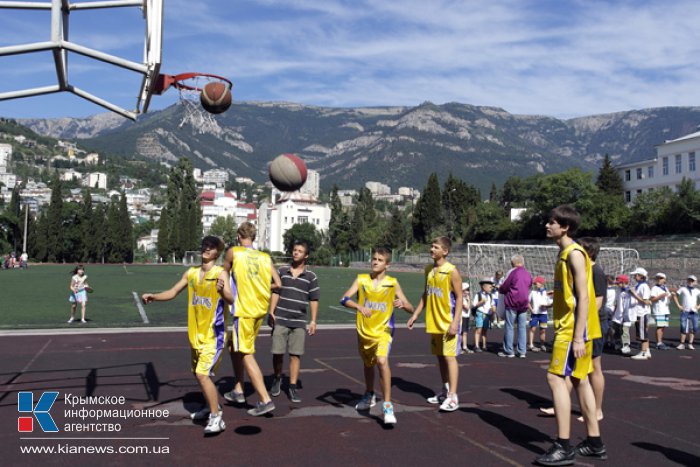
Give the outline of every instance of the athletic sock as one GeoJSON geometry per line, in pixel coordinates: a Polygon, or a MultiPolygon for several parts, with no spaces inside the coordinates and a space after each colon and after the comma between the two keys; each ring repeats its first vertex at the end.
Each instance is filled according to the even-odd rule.
{"type": "Polygon", "coordinates": [[[562,446],[565,450],[569,450],[570,448],[570,446],[569,439],[565,439],[561,438],[558,437],[556,440],[557,443],[562,446]]]}
{"type": "Polygon", "coordinates": [[[297,384],[295,383],[296,384],[291,384],[290,382],[289,387],[291,389],[295,389],[297,388],[297,384]]]}
{"type": "Polygon", "coordinates": [[[602,440],[600,436],[587,436],[587,441],[588,439],[589,444],[595,448],[602,448],[603,444],[602,440]]]}

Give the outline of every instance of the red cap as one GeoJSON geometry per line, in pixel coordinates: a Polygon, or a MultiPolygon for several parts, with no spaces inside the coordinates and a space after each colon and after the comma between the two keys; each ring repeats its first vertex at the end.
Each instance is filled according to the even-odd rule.
{"type": "Polygon", "coordinates": [[[536,283],[545,284],[545,278],[541,276],[538,276],[534,278],[533,283],[536,283]]]}
{"type": "Polygon", "coordinates": [[[616,282],[619,283],[629,283],[629,277],[626,275],[618,275],[616,278],[616,282]]]}

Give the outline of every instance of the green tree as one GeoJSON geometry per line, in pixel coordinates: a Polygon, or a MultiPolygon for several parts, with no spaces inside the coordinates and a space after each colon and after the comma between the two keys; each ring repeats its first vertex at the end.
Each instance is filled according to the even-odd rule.
{"type": "Polygon", "coordinates": [[[671,207],[672,201],[675,195],[670,188],[664,187],[657,190],[645,192],[636,196],[630,210],[631,214],[625,228],[630,236],[662,233],[669,233],[664,224],[670,217],[671,207]]]}
{"type": "Polygon", "coordinates": [[[118,262],[125,262],[129,263],[133,262],[135,243],[133,232],[133,224],[129,215],[126,197],[126,195],[123,191],[119,202],[118,215],[118,249],[120,258],[118,262]]]}
{"type": "Polygon", "coordinates": [[[219,216],[213,221],[209,230],[209,235],[215,235],[224,239],[224,242],[228,244],[233,242],[236,238],[237,225],[234,217],[230,215],[226,216],[219,216]]]}
{"type": "Polygon", "coordinates": [[[606,153],[604,157],[603,163],[598,173],[596,184],[600,191],[610,196],[618,197],[621,202],[624,189],[623,181],[618,172],[613,166],[609,155],[606,153]]]}
{"type": "Polygon", "coordinates": [[[81,231],[82,241],[82,251],[80,255],[80,261],[87,262],[91,262],[96,261],[95,250],[95,234],[98,227],[98,224],[93,221],[93,216],[92,197],[89,189],[85,189],[83,197],[82,213],[82,227],[81,231]]]}
{"type": "Polygon", "coordinates": [[[431,173],[426,186],[421,196],[415,206],[413,224],[413,233],[416,240],[421,243],[425,243],[431,239],[436,233],[442,233],[444,228],[443,223],[443,211],[441,203],[442,202],[438,178],[436,173],[431,173]]]}
{"type": "Polygon", "coordinates": [[[692,232],[700,230],[700,195],[694,186],[693,180],[687,178],[683,178],[679,185],[675,194],[671,197],[668,210],[667,216],[663,225],[665,231],[683,233],[692,232]]]}
{"type": "Polygon", "coordinates": [[[336,254],[350,252],[350,243],[351,233],[349,223],[350,222],[348,214],[344,210],[338,193],[338,189],[335,184],[331,192],[330,201],[331,215],[329,223],[328,236],[328,242],[330,247],[336,254]]]}
{"type": "Polygon", "coordinates": [[[390,219],[388,227],[384,233],[382,240],[384,244],[394,250],[407,247],[409,232],[405,214],[400,211],[397,206],[391,206],[390,215],[390,219]]]}
{"type": "Polygon", "coordinates": [[[52,189],[49,206],[47,211],[46,228],[46,260],[50,262],[62,261],[64,258],[64,252],[63,250],[64,244],[63,208],[62,187],[61,181],[56,173],[51,181],[52,189]]]}
{"type": "Polygon", "coordinates": [[[291,256],[293,249],[294,242],[298,240],[305,240],[309,245],[309,251],[310,257],[321,245],[321,239],[320,235],[313,224],[307,223],[296,223],[283,234],[283,242],[286,255],[291,256]]]}

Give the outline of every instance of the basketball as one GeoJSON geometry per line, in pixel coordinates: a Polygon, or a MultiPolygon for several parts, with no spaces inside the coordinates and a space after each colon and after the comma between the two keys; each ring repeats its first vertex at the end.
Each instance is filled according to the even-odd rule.
{"type": "Polygon", "coordinates": [[[85,288],[85,291],[90,294],[94,292],[94,289],[88,286],[88,287],[85,288]]]}
{"type": "Polygon", "coordinates": [[[232,95],[230,90],[226,84],[217,81],[206,84],[200,94],[200,101],[203,108],[208,112],[214,114],[219,114],[225,112],[230,106],[232,102],[232,95]]]}
{"type": "Polygon", "coordinates": [[[274,186],[281,191],[289,192],[299,190],[305,183],[307,176],[307,169],[303,160],[294,154],[282,154],[274,159],[269,166],[269,177],[274,186]]]}

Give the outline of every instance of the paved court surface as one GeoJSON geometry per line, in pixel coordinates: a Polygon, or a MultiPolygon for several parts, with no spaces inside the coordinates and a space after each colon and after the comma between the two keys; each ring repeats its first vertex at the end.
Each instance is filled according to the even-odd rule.
{"type": "MultiPolygon", "coordinates": [[[[201,427],[192,423],[187,416],[204,402],[189,369],[189,350],[185,331],[36,335],[6,335],[1,337],[0,447],[3,465],[261,465],[339,465],[366,466],[450,464],[455,465],[528,465],[548,447],[555,432],[555,419],[541,416],[537,408],[551,404],[544,374],[549,354],[529,353],[526,359],[502,359],[493,352],[460,356],[460,411],[442,414],[424,401],[439,385],[439,376],[423,330],[398,329],[392,351],[393,387],[398,423],[393,429],[381,425],[380,403],[367,415],[358,414],[353,407],[363,391],[361,362],[357,356],[354,330],[321,329],[316,336],[309,338],[302,366],[302,404],[291,404],[284,393],[275,399],[277,410],[270,416],[255,418],[247,415],[244,407],[227,405],[224,409],[227,430],[218,436],[205,438],[201,427]],[[43,433],[35,420],[33,432],[18,432],[18,419],[32,414],[17,412],[19,391],[32,391],[35,405],[44,391],[58,391],[58,398],[49,412],[59,428],[59,433],[43,433]],[[149,417],[127,417],[79,418],[71,409],[94,415],[96,410],[152,410],[149,417]],[[124,403],[98,405],[66,404],[69,395],[80,397],[124,398],[124,403]],[[94,431],[99,426],[120,425],[120,431],[94,431]],[[74,431],[76,425],[84,425],[91,431],[74,431]],[[53,450],[53,454],[35,452],[39,449],[53,450]]],[[[603,356],[607,385],[602,433],[609,450],[608,466],[700,465],[700,441],[698,437],[700,401],[700,351],[655,351],[651,361],[635,361],[615,355],[603,356]]],[[[227,356],[215,378],[221,394],[233,385],[231,365],[227,356]]],[[[262,335],[258,343],[258,360],[265,374],[270,374],[269,336],[262,335]]],[[[583,424],[575,421],[571,440],[576,442],[585,435],[583,424]]],[[[494,352],[503,332],[495,329],[490,336],[494,352]]],[[[248,386],[248,404],[258,400],[248,386]]],[[[577,465],[598,464],[582,458],[577,465]]],[[[672,331],[670,343],[678,342],[672,331]]]]}

